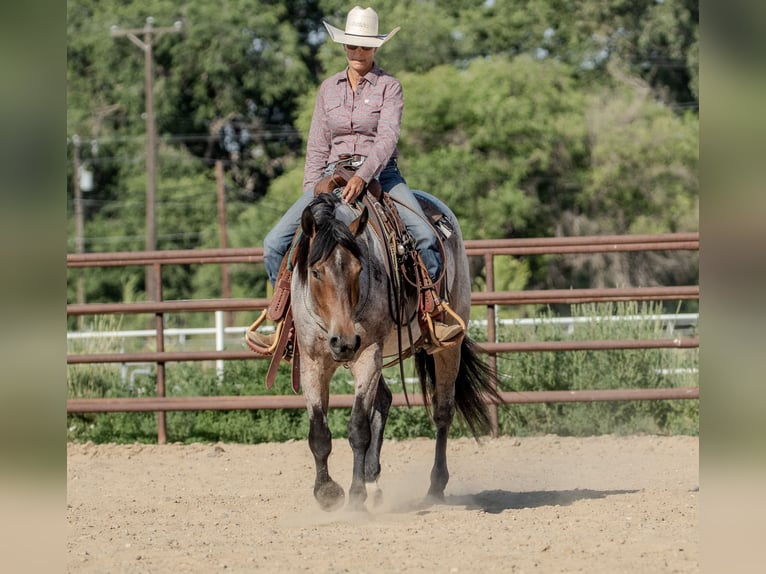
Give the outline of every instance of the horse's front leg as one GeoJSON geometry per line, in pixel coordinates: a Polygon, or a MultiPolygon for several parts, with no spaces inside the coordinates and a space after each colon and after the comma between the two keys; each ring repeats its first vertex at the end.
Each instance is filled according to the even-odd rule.
{"type": "Polygon", "coordinates": [[[376,486],[381,471],[380,457],[385,427],[392,400],[392,394],[381,375],[378,382],[375,401],[370,416],[371,440],[365,456],[365,481],[367,486],[372,488],[373,502],[377,505],[382,502],[382,491],[376,486]]]}
{"type": "Polygon", "coordinates": [[[349,491],[349,502],[354,508],[361,509],[367,497],[366,486],[367,479],[375,480],[379,472],[379,463],[378,456],[385,419],[374,407],[379,403],[385,407],[386,417],[391,398],[386,406],[385,392],[380,401],[377,400],[381,370],[382,357],[378,347],[373,345],[362,351],[351,368],[355,383],[355,397],[349,423],[349,442],[353,455],[353,466],[352,481],[349,491]],[[368,453],[372,454],[368,464],[368,453]]]}
{"type": "Polygon", "coordinates": [[[322,509],[328,511],[336,510],[344,504],[345,494],[343,488],[330,477],[328,465],[328,461],[332,448],[332,437],[327,420],[327,414],[329,402],[329,381],[333,372],[332,368],[320,368],[317,363],[306,357],[301,360],[301,383],[309,417],[309,446],[315,461],[316,473],[314,489],[314,496],[322,509]]]}

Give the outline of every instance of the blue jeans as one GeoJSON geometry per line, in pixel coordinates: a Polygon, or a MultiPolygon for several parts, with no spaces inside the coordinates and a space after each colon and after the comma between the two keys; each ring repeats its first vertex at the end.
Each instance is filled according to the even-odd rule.
{"type": "MultiPolygon", "coordinates": [[[[414,239],[416,247],[432,280],[436,280],[441,272],[442,262],[437,238],[418,202],[400,172],[395,159],[391,159],[378,177],[382,189],[397,201],[396,205],[400,216],[407,229],[414,239]]],[[[274,285],[282,261],[300,224],[302,212],[313,199],[313,188],[304,193],[287,211],[264,239],[264,261],[270,282],[274,285]]]]}

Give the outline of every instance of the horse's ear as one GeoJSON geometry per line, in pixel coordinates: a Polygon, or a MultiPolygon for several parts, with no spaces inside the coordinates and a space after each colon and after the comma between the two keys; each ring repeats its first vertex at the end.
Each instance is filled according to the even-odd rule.
{"type": "Polygon", "coordinates": [[[307,207],[302,214],[301,221],[301,225],[303,233],[308,237],[313,237],[315,230],[316,225],[314,216],[311,207],[307,207]]]}
{"type": "Polygon", "coordinates": [[[368,221],[369,217],[369,213],[367,207],[365,206],[360,216],[353,221],[349,226],[351,233],[356,237],[362,234],[366,228],[368,221]]]}

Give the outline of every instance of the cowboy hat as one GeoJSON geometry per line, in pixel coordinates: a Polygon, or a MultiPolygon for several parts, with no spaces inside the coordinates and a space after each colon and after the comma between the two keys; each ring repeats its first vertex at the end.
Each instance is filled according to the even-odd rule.
{"type": "Polygon", "coordinates": [[[378,35],[378,14],[371,8],[362,9],[360,6],[356,6],[349,11],[347,17],[345,31],[339,29],[324,21],[323,22],[332,40],[337,43],[350,45],[376,48],[381,46],[393,37],[401,29],[397,27],[386,35],[378,35]]]}

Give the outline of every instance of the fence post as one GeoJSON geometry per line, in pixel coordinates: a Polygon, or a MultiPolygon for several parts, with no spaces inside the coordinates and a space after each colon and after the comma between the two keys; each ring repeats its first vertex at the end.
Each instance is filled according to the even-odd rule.
{"type": "MultiPolygon", "coordinates": [[[[496,342],[496,312],[494,304],[487,304],[487,340],[492,343],[496,342]]],[[[485,261],[486,277],[486,292],[494,292],[494,256],[490,253],[486,253],[484,257],[485,261]]],[[[498,407],[495,403],[489,405],[490,426],[491,436],[495,439],[499,434],[498,416],[498,407]]],[[[493,372],[497,372],[497,358],[495,354],[489,354],[488,361],[493,372]]],[[[496,389],[496,380],[493,383],[496,389]]]]}
{"type": "MultiPolygon", "coordinates": [[[[219,310],[215,312],[215,351],[224,351],[224,338],[225,330],[224,311],[219,310]]],[[[216,359],[216,372],[219,380],[223,378],[224,372],[224,363],[223,359],[216,359]]]]}
{"type": "MultiPolygon", "coordinates": [[[[156,341],[156,350],[159,352],[164,352],[164,315],[162,311],[157,311],[155,315],[156,341]]],[[[158,397],[165,397],[166,392],[165,383],[165,361],[157,361],[156,366],[156,393],[158,397]]],[[[153,266],[154,294],[154,300],[160,303],[163,299],[161,273],[161,263],[155,262],[153,266]]],[[[157,411],[157,430],[158,444],[167,444],[166,413],[163,411],[157,411]]]]}

